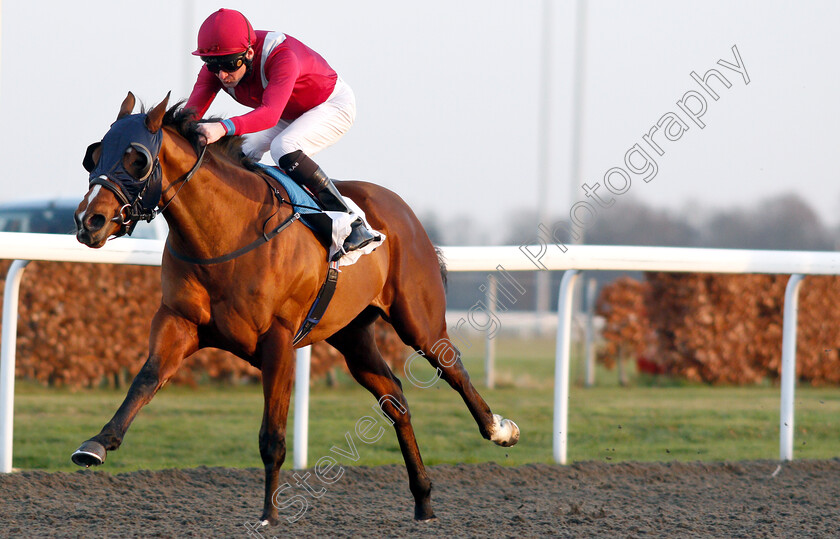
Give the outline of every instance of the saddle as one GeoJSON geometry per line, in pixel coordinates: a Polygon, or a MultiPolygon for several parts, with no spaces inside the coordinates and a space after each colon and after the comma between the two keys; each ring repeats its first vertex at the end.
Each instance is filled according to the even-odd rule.
{"type": "MultiPolygon", "coordinates": [[[[343,243],[350,231],[350,223],[360,216],[367,227],[364,214],[353,202],[352,207],[354,214],[339,212],[326,212],[321,210],[313,194],[292,180],[277,167],[256,163],[271,189],[280,201],[289,203],[301,220],[315,235],[328,251],[329,266],[326,278],[302,325],[293,340],[294,346],[301,342],[319,322],[326,310],[335,291],[339,272],[338,267],[343,263],[352,264],[363,254],[371,251],[385,239],[385,235],[369,249],[366,248],[338,258],[343,251],[343,243]],[[285,190],[290,199],[285,202],[278,190],[271,184],[270,179],[278,182],[285,190]]],[[[348,198],[347,203],[352,203],[348,198]]]]}
{"type": "MultiPolygon", "coordinates": [[[[280,184],[288,195],[289,200],[280,200],[291,204],[296,212],[300,214],[300,221],[312,230],[318,240],[329,250],[332,245],[332,219],[321,210],[313,194],[308,190],[295,182],[281,171],[278,166],[272,166],[256,163],[263,175],[280,184]]],[[[279,193],[275,190],[273,185],[268,181],[270,187],[274,190],[275,196],[280,197],[279,193]]]]}
{"type": "Polygon", "coordinates": [[[378,231],[374,231],[380,239],[369,244],[362,248],[342,255],[344,242],[351,231],[351,225],[359,216],[367,228],[373,231],[365,219],[365,214],[352,199],[345,197],[345,201],[353,213],[348,213],[333,211],[325,211],[320,208],[313,194],[295,182],[276,167],[257,163],[258,167],[269,186],[280,200],[291,204],[295,212],[300,214],[300,220],[313,231],[315,235],[328,251],[328,261],[338,260],[339,266],[351,265],[357,261],[362,255],[370,253],[385,241],[385,235],[378,231]],[[289,197],[288,201],[283,200],[270,181],[277,181],[286,191],[289,197]]]}

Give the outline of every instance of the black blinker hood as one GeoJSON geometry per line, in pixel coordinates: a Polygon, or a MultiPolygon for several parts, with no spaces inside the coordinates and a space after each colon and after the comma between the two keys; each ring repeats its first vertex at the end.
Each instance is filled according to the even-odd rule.
{"type": "Polygon", "coordinates": [[[132,213],[153,215],[161,196],[162,184],[162,176],[158,158],[162,143],[162,129],[153,134],[145,125],[146,114],[134,114],[118,119],[111,127],[102,140],[100,158],[94,169],[90,172],[89,181],[92,182],[96,179],[104,176],[118,186],[131,206],[132,213]],[[139,179],[133,176],[123,167],[123,157],[127,150],[132,147],[146,156],[146,165],[139,179]]]}

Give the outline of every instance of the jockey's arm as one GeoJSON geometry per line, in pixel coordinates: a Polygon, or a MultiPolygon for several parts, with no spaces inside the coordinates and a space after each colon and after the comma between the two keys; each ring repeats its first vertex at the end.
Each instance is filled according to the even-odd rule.
{"type": "Polygon", "coordinates": [[[209,71],[206,67],[202,67],[190,96],[184,108],[194,110],[194,119],[198,120],[202,118],[209,108],[222,86],[218,78],[209,71]]]}
{"type": "MultiPolygon", "coordinates": [[[[261,131],[274,127],[281,118],[283,112],[291,96],[296,81],[300,73],[300,66],[297,58],[291,53],[284,53],[271,57],[265,68],[266,72],[267,84],[262,96],[262,103],[253,110],[245,114],[233,117],[225,122],[228,134],[235,134],[239,135],[261,131]]],[[[259,73],[252,73],[252,77],[259,78],[259,73]]]]}
{"type": "MultiPolygon", "coordinates": [[[[184,108],[189,109],[193,109],[194,113],[193,119],[197,120],[201,119],[208,110],[220,88],[222,87],[217,77],[208,71],[206,67],[202,67],[190,96],[184,108]]],[[[197,130],[205,139],[205,144],[211,144],[224,136],[227,132],[224,126],[219,122],[210,122],[197,125],[197,130]]]]}

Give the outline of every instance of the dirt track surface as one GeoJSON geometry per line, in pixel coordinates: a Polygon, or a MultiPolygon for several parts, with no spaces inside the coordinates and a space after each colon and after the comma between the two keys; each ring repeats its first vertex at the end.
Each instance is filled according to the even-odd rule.
{"type": "MultiPolygon", "coordinates": [[[[299,520],[249,534],[246,524],[255,524],[262,508],[263,472],[257,469],[204,468],[110,475],[106,472],[49,473],[30,471],[0,476],[0,535],[7,537],[280,537],[292,536],[373,537],[638,537],[837,537],[840,529],[840,458],[826,461],[796,461],[785,464],[777,474],[777,461],[759,461],[728,463],[618,463],[584,462],[565,467],[538,464],[512,468],[491,464],[430,466],[436,521],[420,524],[412,520],[413,508],[404,468],[397,466],[345,468],[346,472],[335,484],[323,486],[313,475],[308,484],[327,490],[320,499],[309,498],[309,508],[299,520]]],[[[290,470],[282,472],[281,482],[295,483],[290,470]]],[[[289,507],[280,516],[292,516],[296,511],[289,507]]],[[[300,486],[286,494],[303,494],[300,486]]]]}

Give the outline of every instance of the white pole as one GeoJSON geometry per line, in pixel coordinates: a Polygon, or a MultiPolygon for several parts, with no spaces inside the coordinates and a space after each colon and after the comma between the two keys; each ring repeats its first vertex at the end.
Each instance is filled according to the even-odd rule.
{"type": "Polygon", "coordinates": [[[2,88],[2,0],[0,0],[0,88],[2,88]]]}
{"type": "Polygon", "coordinates": [[[593,387],[595,383],[595,358],[594,315],[597,286],[597,280],[591,277],[587,282],[587,287],[586,291],[587,297],[585,353],[585,387],[593,387]]]}
{"type": "MultiPolygon", "coordinates": [[[[488,331],[485,335],[485,377],[486,387],[490,389],[494,388],[495,375],[494,368],[495,364],[496,348],[495,334],[488,331]]],[[[495,319],[497,311],[497,281],[494,275],[488,275],[488,287],[486,293],[486,300],[491,317],[495,319]]]]}
{"type": "Polygon", "coordinates": [[[793,461],[794,415],[794,396],[796,380],[796,354],[798,303],[798,293],[804,276],[800,274],[792,274],[786,287],[784,307],[781,382],[780,427],[780,461],[793,461]]]}
{"type": "Polygon", "coordinates": [[[583,136],[583,116],[585,104],[586,51],[587,35],[587,8],[585,0],[576,0],[576,16],[574,62],[572,110],[572,127],[570,169],[570,206],[575,202],[581,183],[581,163],[583,136]]]}
{"type": "Polygon", "coordinates": [[[3,304],[2,327],[2,338],[0,344],[0,473],[10,473],[12,469],[14,394],[16,338],[18,317],[19,288],[24,270],[29,261],[15,260],[8,270],[5,286],[3,304]]]}
{"type": "Polygon", "coordinates": [[[571,339],[571,328],[573,312],[573,298],[575,283],[579,274],[578,270],[567,270],[562,277],[558,299],[558,323],[556,343],[555,386],[554,412],[553,449],[555,463],[566,464],[569,387],[569,374],[571,339]]]}
{"type": "Polygon", "coordinates": [[[307,468],[308,432],[310,367],[311,359],[311,347],[307,346],[297,350],[296,355],[296,365],[294,403],[294,420],[293,467],[297,470],[307,468]]]}
{"type": "MultiPolygon", "coordinates": [[[[579,195],[579,190],[582,184],[581,171],[581,165],[583,142],[583,123],[585,104],[586,54],[587,30],[587,9],[586,0],[576,0],[576,16],[572,108],[572,124],[570,170],[570,191],[569,208],[573,205],[579,195]]],[[[569,238],[573,244],[584,244],[585,228],[577,228],[578,238],[573,237],[569,238]]],[[[573,305],[573,309],[580,310],[580,293],[577,305],[573,305]]]]}
{"type": "MultiPolygon", "coordinates": [[[[554,0],[542,0],[542,28],[539,105],[537,176],[538,180],[537,195],[537,225],[549,226],[547,222],[549,218],[548,213],[550,176],[551,172],[550,167],[552,144],[551,140],[553,121],[553,109],[551,105],[554,65],[552,52],[553,7],[554,0]]],[[[536,274],[535,306],[537,313],[539,331],[542,332],[542,326],[550,305],[550,272],[541,271],[536,274]]]]}
{"type": "Polygon", "coordinates": [[[183,2],[182,7],[183,24],[182,31],[182,50],[180,50],[183,91],[185,92],[182,96],[187,97],[190,93],[195,82],[198,66],[190,52],[195,49],[197,33],[194,28],[195,10],[195,0],[188,0],[183,2]]]}

